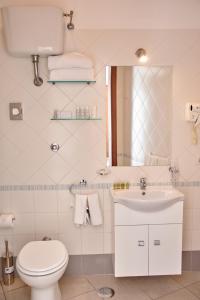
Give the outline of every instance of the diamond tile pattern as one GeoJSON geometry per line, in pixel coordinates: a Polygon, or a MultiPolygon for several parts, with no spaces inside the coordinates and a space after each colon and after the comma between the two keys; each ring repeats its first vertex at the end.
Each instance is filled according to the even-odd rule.
{"type": "Polygon", "coordinates": [[[144,164],[146,163],[146,159],[151,154],[167,158],[171,157],[171,118],[172,106],[171,96],[172,88],[171,84],[172,80],[172,71],[170,67],[144,67],[137,66],[133,68],[133,100],[132,125],[133,129],[132,136],[132,158],[135,163],[144,164]]]}
{"type": "MultiPolygon", "coordinates": [[[[66,51],[71,50],[81,51],[90,56],[94,62],[97,83],[90,86],[77,84],[58,84],[54,86],[47,83],[47,68],[46,59],[41,59],[40,69],[44,82],[43,87],[35,87],[33,83],[32,66],[31,59],[10,57],[6,51],[0,34],[0,139],[1,146],[0,153],[0,184],[42,184],[79,182],[82,178],[86,178],[89,182],[111,182],[119,180],[127,180],[136,183],[142,175],[150,181],[168,182],[170,179],[167,167],[154,167],[131,168],[127,167],[113,168],[111,174],[103,178],[97,175],[96,171],[106,165],[106,101],[107,89],[105,85],[105,64],[114,65],[137,65],[138,62],[133,52],[142,45],[149,52],[150,66],[173,66],[173,115],[171,136],[172,142],[172,158],[180,168],[179,179],[185,181],[200,180],[199,161],[200,143],[194,147],[191,143],[191,126],[184,121],[185,102],[197,102],[200,98],[199,86],[200,76],[198,61],[200,49],[199,30],[79,30],[75,30],[72,36],[67,35],[66,51]],[[76,105],[85,105],[97,105],[99,115],[103,121],[54,122],[50,120],[54,109],[75,110],[76,105]],[[24,111],[24,121],[9,121],[8,102],[22,102],[24,111]],[[60,151],[55,154],[50,151],[49,146],[53,141],[60,144],[60,151]]],[[[19,225],[17,233],[12,230],[4,231],[0,229],[0,239],[1,243],[6,237],[9,241],[11,249],[16,254],[25,243],[32,239],[41,238],[48,233],[50,236],[62,239],[72,254],[112,252],[111,247],[111,233],[102,231],[95,238],[95,228],[83,233],[89,243],[83,245],[83,234],[82,229],[77,229],[76,238],[68,232],[74,232],[73,217],[73,211],[68,205],[68,213],[72,215],[67,230],[61,233],[59,225],[61,218],[61,210],[51,213],[47,211],[35,212],[35,205],[30,213],[34,220],[29,233],[23,231],[19,225]],[[98,243],[95,248],[92,242],[96,239],[98,243]]],[[[185,229],[184,236],[184,249],[200,249],[200,226],[198,221],[194,230],[193,224],[188,225],[190,229],[185,229]]],[[[186,210],[191,209],[192,213],[199,208],[199,192],[193,186],[185,189],[186,197],[186,210]]],[[[16,213],[12,198],[12,192],[2,192],[0,200],[1,212],[8,211],[16,213]]],[[[53,202],[60,203],[59,196],[51,197],[45,191],[39,195],[29,191],[33,203],[49,199],[50,207],[53,202]]],[[[111,218],[111,202],[109,194],[105,191],[99,195],[102,202],[102,209],[107,210],[106,215],[107,219],[111,218]]],[[[14,199],[22,198],[27,201],[27,195],[16,191],[14,195],[14,199]]],[[[61,192],[67,204],[71,203],[71,198],[66,191],[61,192]]],[[[23,204],[18,205],[18,214],[23,215],[23,204]]],[[[23,220],[29,220],[26,215],[23,220]]]]}

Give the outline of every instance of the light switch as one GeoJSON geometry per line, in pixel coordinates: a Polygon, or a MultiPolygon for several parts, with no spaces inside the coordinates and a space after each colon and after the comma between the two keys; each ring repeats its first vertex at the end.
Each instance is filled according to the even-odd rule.
{"type": "Polygon", "coordinates": [[[11,120],[23,120],[23,116],[22,103],[9,103],[10,121],[11,120]]]}

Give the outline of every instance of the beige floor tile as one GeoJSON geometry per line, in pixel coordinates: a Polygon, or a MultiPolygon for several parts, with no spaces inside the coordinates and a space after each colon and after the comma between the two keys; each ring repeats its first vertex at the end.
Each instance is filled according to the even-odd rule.
{"type": "Polygon", "coordinates": [[[137,290],[135,291],[130,292],[132,293],[128,292],[126,293],[128,294],[120,294],[116,293],[114,297],[110,299],[117,300],[151,300],[151,298],[149,298],[146,294],[141,291],[137,291],[137,290]]]}
{"type": "MultiPolygon", "coordinates": [[[[110,299],[114,300],[152,300],[146,296],[139,293],[134,293],[136,294],[118,295],[114,294],[116,295],[110,299]]],[[[91,292],[81,295],[77,297],[73,298],[73,300],[98,300],[103,299],[98,296],[96,291],[92,291],[94,292],[91,292]]],[[[105,297],[104,299],[106,299],[105,297]]]]}
{"type": "Polygon", "coordinates": [[[0,300],[5,300],[4,292],[3,291],[2,285],[0,282],[0,300]]]}
{"type": "Polygon", "coordinates": [[[12,285],[8,286],[4,285],[2,281],[2,285],[5,292],[11,291],[22,287],[24,287],[27,285],[18,277],[16,277],[14,283],[12,285]]]}
{"type": "Polygon", "coordinates": [[[113,300],[117,300],[121,299],[128,300],[130,299],[135,300],[149,300],[150,298],[142,291],[137,287],[135,278],[115,278],[114,276],[110,275],[97,275],[95,276],[89,276],[87,277],[91,284],[97,289],[105,286],[110,287],[114,289],[115,293],[114,297],[112,297],[113,300]]]}
{"type": "Polygon", "coordinates": [[[183,289],[179,290],[171,294],[164,296],[158,299],[161,300],[198,300],[198,298],[196,297],[191,293],[187,290],[186,289],[183,289]]]}
{"type": "Polygon", "coordinates": [[[97,291],[91,291],[93,292],[86,293],[77,297],[73,298],[73,300],[99,300],[102,298],[99,298],[96,292],[97,291]]]}
{"type": "Polygon", "coordinates": [[[150,298],[155,299],[177,290],[181,288],[181,284],[180,286],[176,281],[172,279],[168,276],[153,276],[151,277],[144,277],[138,278],[137,282],[137,286],[150,297],[150,298]]]}
{"type": "Polygon", "coordinates": [[[15,290],[9,291],[6,295],[6,300],[30,300],[30,296],[31,292],[30,294],[31,291],[29,287],[22,287],[24,288],[19,288],[15,290]]]}
{"type": "Polygon", "coordinates": [[[196,282],[198,283],[194,283],[186,287],[189,291],[190,291],[195,295],[200,298],[200,282],[196,282]]]}
{"type": "Polygon", "coordinates": [[[93,275],[87,277],[89,281],[95,289],[98,289],[104,287],[109,287],[113,289],[114,289],[115,293],[118,294],[124,294],[126,289],[125,288],[125,280],[127,279],[121,278],[116,278],[112,275],[93,275]]]}
{"type": "Polygon", "coordinates": [[[182,275],[179,275],[171,276],[172,280],[173,279],[181,285],[185,287],[186,286],[198,281],[200,281],[200,272],[185,271],[182,275]]]}
{"type": "Polygon", "coordinates": [[[67,299],[78,296],[91,291],[94,290],[94,289],[87,279],[82,277],[72,277],[64,276],[60,281],[59,283],[60,285],[62,295],[62,299],[66,300],[67,299]]]}

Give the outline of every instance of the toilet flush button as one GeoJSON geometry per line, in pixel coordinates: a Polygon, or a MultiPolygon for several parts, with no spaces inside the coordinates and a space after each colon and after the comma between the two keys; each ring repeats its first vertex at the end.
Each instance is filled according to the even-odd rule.
{"type": "Polygon", "coordinates": [[[23,115],[22,104],[20,103],[9,103],[9,110],[10,116],[10,120],[23,120],[23,115]]]}
{"type": "Polygon", "coordinates": [[[20,113],[19,110],[20,109],[14,108],[13,108],[12,112],[14,116],[18,115],[20,113]]]}

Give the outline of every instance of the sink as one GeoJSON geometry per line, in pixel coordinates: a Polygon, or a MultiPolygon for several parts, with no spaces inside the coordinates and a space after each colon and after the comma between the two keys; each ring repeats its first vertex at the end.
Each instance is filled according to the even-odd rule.
{"type": "Polygon", "coordinates": [[[178,202],[184,200],[184,195],[176,189],[172,188],[153,188],[149,187],[144,190],[137,188],[133,188],[125,190],[111,190],[111,194],[115,203],[118,203],[127,207],[133,210],[150,212],[162,210],[168,207],[173,205],[178,202]]]}

